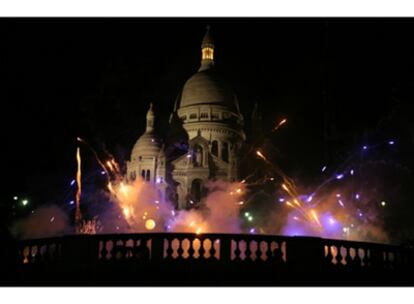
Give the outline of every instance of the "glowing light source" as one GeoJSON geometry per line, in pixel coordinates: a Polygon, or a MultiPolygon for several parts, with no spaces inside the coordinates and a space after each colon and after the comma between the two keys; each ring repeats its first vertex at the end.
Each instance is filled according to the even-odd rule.
{"type": "Polygon", "coordinates": [[[25,206],[30,202],[26,199],[22,200],[23,207],[24,206],[25,206]]]}
{"type": "Polygon", "coordinates": [[[244,216],[247,217],[249,217],[250,213],[249,215],[249,212],[245,212],[244,216]]]}
{"type": "Polygon", "coordinates": [[[332,225],[336,224],[335,223],[335,221],[332,217],[330,218],[329,219],[329,223],[332,225]]]}
{"type": "Polygon", "coordinates": [[[283,198],[279,198],[279,202],[284,202],[286,200],[283,198]]]}
{"type": "Polygon", "coordinates": [[[150,219],[146,220],[145,224],[145,228],[148,230],[153,230],[155,228],[156,224],[154,220],[153,219],[150,219]]]}
{"type": "Polygon", "coordinates": [[[386,206],[386,202],[384,201],[382,201],[381,204],[381,206],[385,207],[386,206]]]}
{"type": "Polygon", "coordinates": [[[311,210],[311,214],[317,224],[320,225],[319,219],[317,215],[315,210],[311,210]]]}
{"type": "Polygon", "coordinates": [[[338,200],[338,202],[343,208],[344,206],[344,205],[342,201],[343,200],[338,200]]]}
{"type": "Polygon", "coordinates": [[[123,210],[123,212],[126,218],[127,217],[128,218],[130,214],[130,211],[128,207],[124,207],[123,210]]]}
{"type": "Polygon", "coordinates": [[[250,215],[248,218],[249,221],[252,221],[253,219],[252,215],[251,217],[250,215]]]}
{"type": "Polygon", "coordinates": [[[55,218],[54,216],[50,218],[50,221],[51,223],[54,222],[55,218]]]}
{"type": "Polygon", "coordinates": [[[281,185],[281,186],[285,191],[289,192],[289,191],[288,187],[284,184],[281,185]]]}
{"type": "Polygon", "coordinates": [[[338,198],[341,197],[341,194],[337,193],[339,194],[336,194],[337,199],[338,198]]]}
{"type": "Polygon", "coordinates": [[[324,172],[326,170],[327,166],[326,165],[322,167],[321,172],[324,172]]]}
{"type": "Polygon", "coordinates": [[[72,200],[68,203],[71,205],[73,205],[75,203],[74,200],[72,200]]]}
{"type": "Polygon", "coordinates": [[[282,120],[277,124],[273,130],[273,131],[277,131],[276,130],[287,122],[287,119],[284,119],[282,120]]]}
{"type": "Polygon", "coordinates": [[[368,148],[369,147],[365,145],[361,148],[364,150],[367,150],[368,148]]]}
{"type": "Polygon", "coordinates": [[[70,184],[72,187],[74,185],[76,181],[74,180],[76,179],[73,179],[70,184]]]}
{"type": "Polygon", "coordinates": [[[266,160],[265,156],[258,150],[256,152],[257,156],[258,156],[264,160],[266,160]]]}
{"type": "Polygon", "coordinates": [[[203,48],[202,49],[202,60],[213,60],[214,54],[214,49],[210,47],[205,47],[203,48]]]}
{"type": "Polygon", "coordinates": [[[101,175],[105,175],[107,173],[105,171],[101,171],[101,175]]]}
{"type": "Polygon", "coordinates": [[[359,194],[356,194],[355,197],[357,200],[361,197],[360,196],[359,194]]]}
{"type": "Polygon", "coordinates": [[[387,143],[390,145],[394,145],[395,143],[395,141],[391,140],[387,143]]]}
{"type": "Polygon", "coordinates": [[[337,174],[336,177],[336,179],[340,180],[341,179],[345,176],[342,174],[337,174]]]}
{"type": "Polygon", "coordinates": [[[120,183],[120,188],[124,195],[127,195],[127,189],[123,182],[120,183]]]}
{"type": "Polygon", "coordinates": [[[202,228],[200,227],[196,230],[196,234],[201,234],[202,230],[202,228]]]}
{"type": "Polygon", "coordinates": [[[19,199],[17,198],[19,197],[15,196],[14,195],[13,200],[17,201],[19,199]]]}
{"type": "Polygon", "coordinates": [[[354,170],[352,168],[350,171],[351,176],[352,175],[354,175],[354,170]]]}

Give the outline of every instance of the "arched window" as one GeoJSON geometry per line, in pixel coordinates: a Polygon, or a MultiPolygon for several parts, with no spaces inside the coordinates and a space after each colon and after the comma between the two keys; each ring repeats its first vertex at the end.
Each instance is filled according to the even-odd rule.
{"type": "Polygon", "coordinates": [[[208,113],[204,112],[203,111],[200,115],[200,118],[203,119],[208,119],[208,113]]]}
{"type": "Polygon", "coordinates": [[[192,181],[191,188],[191,197],[194,202],[199,202],[201,201],[202,191],[202,180],[200,179],[195,179],[192,181]]]}
{"type": "Polygon", "coordinates": [[[212,143],[211,153],[216,156],[218,156],[218,143],[215,139],[212,143]]]}
{"type": "Polygon", "coordinates": [[[221,154],[222,158],[222,160],[228,162],[229,154],[228,147],[228,143],[225,142],[224,144],[223,142],[221,154]]]}
{"type": "Polygon", "coordinates": [[[145,177],[146,181],[150,181],[150,170],[147,170],[146,173],[146,179],[145,177]]]}
{"type": "Polygon", "coordinates": [[[145,170],[142,170],[141,172],[141,176],[144,180],[145,178],[145,170]]]}

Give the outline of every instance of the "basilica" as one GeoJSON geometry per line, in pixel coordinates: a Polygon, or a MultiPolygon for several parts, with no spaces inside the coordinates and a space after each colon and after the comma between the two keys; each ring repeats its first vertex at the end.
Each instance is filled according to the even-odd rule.
{"type": "Polygon", "coordinates": [[[150,106],[146,116],[146,129],[144,134],[138,138],[132,150],[130,159],[127,163],[127,179],[133,180],[140,176],[146,181],[154,184],[157,188],[161,197],[173,201],[178,209],[198,207],[206,193],[205,185],[208,180],[216,180],[235,181],[239,179],[239,162],[241,150],[246,138],[243,128],[243,117],[240,111],[237,98],[232,90],[224,84],[214,66],[214,55],[215,45],[208,28],[201,45],[201,63],[197,72],[186,81],[176,100],[169,124],[179,123],[185,135],[184,145],[185,149],[179,153],[171,153],[172,149],[165,145],[154,128],[156,116],[152,104],[150,106]]]}

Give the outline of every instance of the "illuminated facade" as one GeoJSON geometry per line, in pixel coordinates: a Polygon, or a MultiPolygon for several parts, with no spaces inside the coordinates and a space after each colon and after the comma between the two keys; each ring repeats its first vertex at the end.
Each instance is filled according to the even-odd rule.
{"type": "Polygon", "coordinates": [[[238,180],[239,166],[238,160],[240,151],[245,138],[243,127],[243,117],[240,112],[236,95],[223,82],[219,77],[214,68],[214,43],[208,30],[202,42],[201,49],[201,64],[198,72],[188,79],[180,93],[175,104],[172,117],[178,117],[179,122],[187,134],[187,152],[166,163],[165,149],[161,146],[161,142],[154,132],[154,114],[151,106],[147,116],[147,128],[145,133],[138,139],[131,153],[131,161],[127,163],[127,173],[129,179],[134,179],[138,174],[148,181],[155,183],[164,197],[168,188],[179,209],[193,207],[200,203],[205,192],[205,185],[208,180],[215,179],[234,181],[238,180]]]}

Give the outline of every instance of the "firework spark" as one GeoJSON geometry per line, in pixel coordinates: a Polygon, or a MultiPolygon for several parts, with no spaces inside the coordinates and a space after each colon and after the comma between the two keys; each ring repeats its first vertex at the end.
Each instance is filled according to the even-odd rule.
{"type": "Polygon", "coordinates": [[[76,199],[76,203],[75,222],[78,227],[81,221],[80,201],[81,197],[81,162],[80,149],[78,146],[76,155],[77,165],[77,172],[76,176],[77,186],[76,199]]]}

